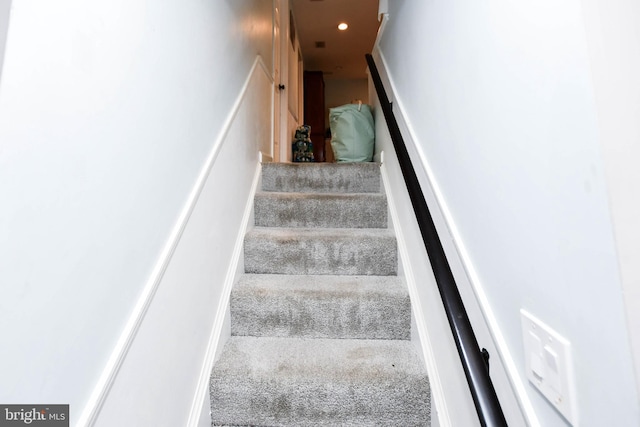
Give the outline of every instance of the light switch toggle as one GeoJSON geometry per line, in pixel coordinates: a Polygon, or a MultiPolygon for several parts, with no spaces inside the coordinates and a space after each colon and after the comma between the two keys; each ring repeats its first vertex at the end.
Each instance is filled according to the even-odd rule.
{"type": "Polygon", "coordinates": [[[544,352],[545,365],[547,369],[548,374],[545,380],[546,380],[550,387],[557,392],[561,394],[562,391],[560,377],[558,356],[556,352],[549,346],[544,346],[544,352]]]}
{"type": "Polygon", "coordinates": [[[539,337],[533,333],[529,331],[529,336],[531,348],[531,370],[536,377],[541,381],[544,377],[544,362],[542,356],[543,355],[541,342],[539,337]]]}

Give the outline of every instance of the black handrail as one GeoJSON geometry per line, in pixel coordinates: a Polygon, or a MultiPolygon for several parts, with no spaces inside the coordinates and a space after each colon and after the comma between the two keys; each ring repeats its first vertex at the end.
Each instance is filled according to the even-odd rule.
{"type": "Polygon", "coordinates": [[[396,152],[417,220],[453,335],[480,421],[482,426],[507,426],[506,421],[489,374],[488,365],[488,352],[484,349],[480,349],[437,232],[399,128],[378,71],[372,56],[367,54],[366,59],[396,152]]]}

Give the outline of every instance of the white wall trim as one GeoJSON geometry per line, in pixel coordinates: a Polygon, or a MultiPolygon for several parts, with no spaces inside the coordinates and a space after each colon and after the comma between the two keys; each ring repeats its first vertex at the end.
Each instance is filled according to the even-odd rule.
{"type": "Polygon", "coordinates": [[[259,67],[271,78],[270,74],[261,57],[257,56],[239,93],[215,141],[181,212],[139,298],[84,408],[79,418],[78,425],[82,426],[94,424],[122,364],[125,359],[138,330],[150,305],[193,211],[224,142],[248,89],[250,82],[255,70],[259,67]]]}
{"type": "Polygon", "coordinates": [[[263,152],[260,152],[259,155],[259,161],[260,163],[264,163],[273,162],[273,157],[270,155],[263,152]]]}
{"type": "Polygon", "coordinates": [[[5,3],[0,4],[0,86],[1,88],[3,65],[4,67],[4,60],[6,52],[9,25],[11,17],[12,4],[12,0],[5,0],[5,3]]]}
{"type": "Polygon", "coordinates": [[[381,10],[380,13],[380,25],[378,29],[377,35],[372,49],[372,52],[380,51],[379,49],[379,45],[380,43],[388,22],[389,18],[389,14],[388,14],[385,9],[384,14],[381,10]]]}
{"type": "Polygon", "coordinates": [[[384,161],[384,152],[380,152],[381,164],[381,175],[388,203],[391,218],[395,232],[399,256],[403,266],[404,276],[408,289],[417,330],[420,341],[420,345],[429,374],[429,378],[432,400],[435,404],[440,427],[452,427],[445,395],[435,357],[433,353],[434,343],[430,338],[426,324],[413,270],[409,261],[409,253],[401,223],[393,196],[389,189],[391,188],[390,181],[384,161]]]}
{"type": "Polygon", "coordinates": [[[451,213],[446,203],[432,169],[424,152],[419,145],[413,143],[418,139],[401,100],[398,95],[392,76],[387,73],[388,65],[381,50],[377,49],[373,50],[383,64],[377,66],[384,70],[394,101],[393,109],[396,115],[401,117],[409,138],[405,138],[407,148],[417,154],[420,162],[414,162],[414,166],[422,169],[428,180],[427,184],[429,185],[437,202],[435,206],[430,206],[431,209],[438,209],[444,219],[446,230],[439,229],[439,233],[448,232],[459,257],[488,328],[508,377],[526,421],[531,426],[540,426],[539,422],[535,411],[529,398],[523,382],[487,297],[478,274],[473,265],[468,251],[465,246],[451,213]]]}
{"type": "Polygon", "coordinates": [[[388,12],[388,0],[379,0],[378,12],[379,18],[380,20],[380,15],[386,15],[388,12]]]}
{"type": "Polygon", "coordinates": [[[211,371],[213,367],[220,342],[220,338],[229,309],[230,294],[235,281],[244,245],[244,239],[252,216],[254,197],[260,181],[261,171],[261,165],[258,163],[254,176],[248,198],[246,202],[240,229],[236,238],[230,264],[227,270],[221,295],[217,309],[208,344],[206,353],[199,378],[197,387],[195,392],[187,425],[189,427],[198,427],[204,404],[208,399],[208,389],[211,371]]]}

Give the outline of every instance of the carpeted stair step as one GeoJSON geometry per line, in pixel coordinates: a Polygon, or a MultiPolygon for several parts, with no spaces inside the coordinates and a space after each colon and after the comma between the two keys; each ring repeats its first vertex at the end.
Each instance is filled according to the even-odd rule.
{"type": "Polygon", "coordinates": [[[424,365],[417,355],[411,341],[381,340],[347,340],[282,338],[230,337],[213,371],[210,383],[213,425],[292,426],[327,426],[348,425],[371,426],[427,426],[430,419],[430,396],[429,383],[424,365]]]}
{"type": "Polygon", "coordinates": [[[324,338],[391,339],[410,340],[411,314],[410,299],[404,282],[396,276],[307,276],[285,275],[258,275],[246,274],[241,277],[232,290],[230,305],[231,315],[231,334],[239,336],[258,336],[324,338]]]}
{"type": "Polygon", "coordinates": [[[262,191],[297,192],[344,193],[377,193],[381,191],[379,163],[262,163],[262,191]]]}
{"type": "Polygon", "coordinates": [[[244,252],[245,272],[259,274],[294,274],[373,275],[385,276],[397,274],[397,249],[395,236],[390,229],[354,229],[274,228],[255,227],[246,234],[244,244],[244,252]]]}
{"type": "Polygon", "coordinates": [[[265,227],[317,227],[340,228],[387,228],[387,206],[386,197],[381,193],[356,193],[346,194],[266,192],[258,192],[255,197],[255,225],[265,227]]]}

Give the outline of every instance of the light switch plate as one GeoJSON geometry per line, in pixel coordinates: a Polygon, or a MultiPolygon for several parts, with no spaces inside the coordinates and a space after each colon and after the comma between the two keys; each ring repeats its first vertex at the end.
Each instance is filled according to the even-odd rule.
{"type": "Polygon", "coordinates": [[[572,359],[570,342],[525,310],[521,308],[521,318],[523,339],[524,343],[527,378],[558,411],[574,426],[578,426],[578,419],[572,359]]]}

